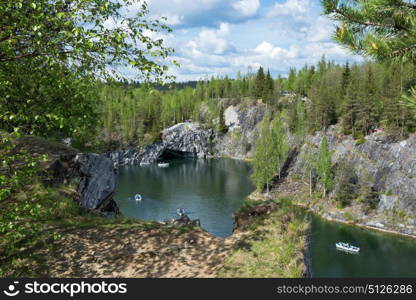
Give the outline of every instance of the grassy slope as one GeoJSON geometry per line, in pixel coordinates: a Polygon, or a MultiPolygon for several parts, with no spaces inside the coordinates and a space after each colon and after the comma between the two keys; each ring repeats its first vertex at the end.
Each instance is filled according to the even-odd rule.
{"type": "Polygon", "coordinates": [[[289,205],[282,205],[279,209],[266,218],[254,222],[248,229],[249,232],[247,238],[236,247],[232,253],[227,259],[223,268],[219,274],[219,277],[260,278],[295,278],[304,277],[306,272],[306,267],[304,261],[304,256],[307,245],[307,237],[309,226],[309,222],[289,205]]]}

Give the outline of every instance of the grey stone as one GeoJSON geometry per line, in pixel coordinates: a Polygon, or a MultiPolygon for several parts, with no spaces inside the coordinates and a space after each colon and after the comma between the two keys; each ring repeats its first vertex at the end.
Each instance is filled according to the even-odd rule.
{"type": "Polygon", "coordinates": [[[79,199],[81,207],[90,210],[95,210],[103,212],[110,212],[119,213],[117,205],[112,198],[116,188],[117,176],[114,170],[112,161],[104,155],[94,154],[79,154],[74,158],[75,162],[78,166],[80,179],[78,189],[80,199],[79,199]]]}
{"type": "MultiPolygon", "coordinates": [[[[315,151],[318,152],[318,147],[324,136],[328,138],[331,150],[333,151],[333,166],[345,160],[352,166],[358,178],[358,184],[367,183],[371,179],[373,187],[379,196],[378,210],[401,210],[416,215],[416,135],[414,134],[402,141],[398,141],[382,133],[378,133],[372,134],[366,137],[366,142],[358,146],[353,138],[342,134],[339,126],[332,126],[326,131],[318,132],[313,136],[306,137],[308,141],[316,145],[315,151]]],[[[303,146],[291,171],[292,174],[300,174],[304,165],[304,161],[306,146],[303,146]]]]}

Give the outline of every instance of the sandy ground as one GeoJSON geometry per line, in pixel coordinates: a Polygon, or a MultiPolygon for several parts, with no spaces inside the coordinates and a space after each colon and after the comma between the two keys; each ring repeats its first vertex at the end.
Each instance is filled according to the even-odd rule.
{"type": "Polygon", "coordinates": [[[119,229],[103,229],[82,229],[67,234],[57,242],[56,253],[48,265],[51,266],[50,275],[54,277],[124,277],[171,278],[188,277],[208,278],[215,277],[222,266],[224,259],[242,235],[236,234],[229,238],[223,239],[212,236],[201,230],[196,230],[182,234],[178,229],[167,230],[159,229],[144,230],[139,228],[119,229]]]}

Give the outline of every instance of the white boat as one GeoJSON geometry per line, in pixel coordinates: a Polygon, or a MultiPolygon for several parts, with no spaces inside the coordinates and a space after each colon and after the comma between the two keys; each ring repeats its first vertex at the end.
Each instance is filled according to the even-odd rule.
{"type": "Polygon", "coordinates": [[[349,244],[347,243],[339,242],[337,243],[336,244],[336,249],[338,250],[345,251],[351,253],[359,253],[360,249],[360,248],[349,244]]]}
{"type": "Polygon", "coordinates": [[[147,162],[146,162],[142,162],[141,161],[140,166],[147,166],[151,164],[147,162]]]}
{"type": "Polygon", "coordinates": [[[158,163],[158,167],[165,168],[169,167],[169,163],[165,163],[161,162],[163,163],[158,163]]]}
{"type": "Polygon", "coordinates": [[[134,198],[135,198],[136,201],[142,201],[142,195],[138,194],[136,194],[134,198]]]}

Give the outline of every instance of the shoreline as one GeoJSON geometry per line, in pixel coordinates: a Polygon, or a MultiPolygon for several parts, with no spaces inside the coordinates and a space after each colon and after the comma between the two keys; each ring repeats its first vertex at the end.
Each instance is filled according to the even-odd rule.
{"type": "MultiPolygon", "coordinates": [[[[385,229],[377,227],[370,226],[362,223],[348,221],[331,216],[327,216],[318,212],[309,206],[303,203],[295,201],[292,201],[292,205],[300,207],[317,216],[329,222],[334,222],[346,225],[354,226],[365,229],[379,232],[391,235],[401,236],[407,238],[416,239],[416,235],[408,234],[392,229],[385,229]]],[[[259,197],[257,191],[249,195],[249,199],[260,201],[264,201],[269,200],[265,197],[259,197]]],[[[274,196],[269,199],[275,198],[274,196]]]]}
{"type": "Polygon", "coordinates": [[[416,235],[412,235],[404,233],[390,229],[385,229],[366,225],[366,224],[347,221],[341,219],[337,219],[332,217],[325,216],[314,210],[306,205],[296,202],[291,203],[297,207],[301,207],[305,209],[309,212],[329,222],[333,222],[340,223],[346,225],[354,226],[370,230],[381,232],[387,234],[406,237],[409,238],[416,239],[416,235]]]}

